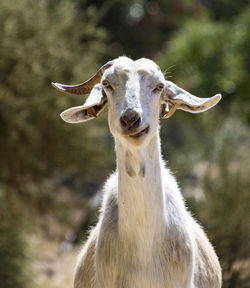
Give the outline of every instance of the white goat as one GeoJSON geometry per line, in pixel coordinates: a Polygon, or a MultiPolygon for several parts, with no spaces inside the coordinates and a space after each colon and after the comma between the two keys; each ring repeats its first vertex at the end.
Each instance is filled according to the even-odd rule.
{"type": "Polygon", "coordinates": [[[211,98],[199,98],[192,95],[171,82],[165,80],[163,74],[157,65],[152,61],[144,58],[134,61],[126,57],[120,57],[102,66],[90,80],[76,86],[51,83],[54,87],[63,92],[74,94],[83,94],[90,93],[84,105],[68,109],[61,114],[62,119],[70,123],[82,122],[94,118],[108,103],[109,110],[108,114],[110,131],[114,135],[117,159],[117,170],[109,179],[105,185],[102,207],[98,223],[93,229],[79,256],[74,283],[74,288],[195,288],[216,288],[221,287],[221,269],[216,255],[204,232],[186,209],[182,196],[175,179],[164,165],[161,154],[158,119],[160,114],[165,118],[171,116],[177,108],[193,113],[203,112],[212,107],[221,99],[221,95],[217,94],[211,98]],[[168,112],[168,104],[173,106],[168,112]]]}

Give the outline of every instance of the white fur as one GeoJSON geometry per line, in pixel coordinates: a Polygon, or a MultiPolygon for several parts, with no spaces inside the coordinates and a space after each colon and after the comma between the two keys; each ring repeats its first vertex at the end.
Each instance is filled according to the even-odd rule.
{"type": "Polygon", "coordinates": [[[186,209],[183,198],[174,178],[162,161],[159,133],[158,117],[161,107],[165,100],[164,91],[154,91],[159,83],[166,83],[162,73],[153,61],[146,59],[141,59],[134,61],[125,57],[121,57],[115,60],[114,65],[105,71],[101,81],[108,81],[113,88],[103,87],[109,107],[109,126],[115,140],[117,163],[117,171],[108,179],[103,190],[104,196],[98,223],[93,229],[79,256],[74,283],[74,288],[203,288],[221,288],[221,269],[216,255],[204,232],[186,209]],[[121,113],[128,107],[132,109],[136,109],[141,116],[141,122],[137,132],[142,130],[149,125],[148,133],[137,138],[131,137],[123,133],[120,121],[121,113]]]}

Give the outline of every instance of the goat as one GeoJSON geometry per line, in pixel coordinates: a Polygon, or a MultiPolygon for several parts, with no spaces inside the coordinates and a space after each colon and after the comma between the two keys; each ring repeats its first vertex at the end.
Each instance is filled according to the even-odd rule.
{"type": "Polygon", "coordinates": [[[165,80],[160,68],[151,60],[143,58],[134,61],[124,56],[107,63],[99,69],[95,75],[87,81],[78,85],[67,85],[52,83],[55,88],[65,93],[76,94],[90,94],[84,105],[71,108],[61,113],[62,120],[71,123],[79,123],[95,118],[107,104],[109,109],[108,116],[110,131],[114,137],[117,161],[117,170],[107,181],[104,188],[104,196],[98,223],[91,231],[88,239],[80,253],[75,273],[74,284],[75,288],[178,288],[221,288],[221,268],[217,257],[212,246],[200,225],[196,222],[187,209],[175,179],[165,166],[161,154],[158,119],[160,113],[163,118],[168,118],[178,109],[193,113],[197,113],[205,111],[217,104],[221,98],[220,93],[210,98],[199,98],[182,89],[172,82],[165,80]],[[169,103],[172,107],[169,111],[169,103]]]}

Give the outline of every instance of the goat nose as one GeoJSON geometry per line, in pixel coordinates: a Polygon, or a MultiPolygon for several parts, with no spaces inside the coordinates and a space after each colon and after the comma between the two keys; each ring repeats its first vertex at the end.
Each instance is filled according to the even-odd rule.
{"type": "Polygon", "coordinates": [[[130,129],[138,127],[141,121],[141,119],[140,114],[136,111],[132,109],[126,109],[122,114],[120,120],[122,126],[127,129],[130,130],[130,129]]]}

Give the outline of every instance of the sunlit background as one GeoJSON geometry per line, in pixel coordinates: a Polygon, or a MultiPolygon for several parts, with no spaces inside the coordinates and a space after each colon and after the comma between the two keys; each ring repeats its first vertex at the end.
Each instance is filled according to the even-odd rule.
{"type": "Polygon", "coordinates": [[[107,110],[98,119],[79,125],[66,124],[59,117],[60,112],[74,105],[81,105],[85,98],[60,94],[49,85],[51,81],[72,84],[87,80],[103,63],[120,55],[126,55],[133,58],[148,57],[157,62],[168,78],[197,96],[206,98],[220,92],[223,96],[222,101],[210,111],[199,115],[192,115],[179,110],[170,120],[161,121],[161,133],[163,154],[181,186],[188,205],[197,219],[202,223],[216,250],[223,268],[224,288],[245,288],[250,287],[250,133],[250,8],[248,0],[160,0],[156,1],[140,0],[109,0],[105,1],[69,0],[11,0],[0,1],[0,288],[64,288],[72,286],[73,272],[77,254],[89,228],[96,220],[102,185],[115,166],[113,140],[109,132],[106,119],[107,110]]]}

